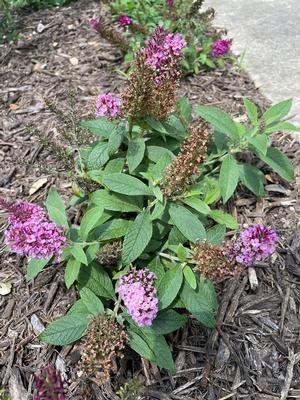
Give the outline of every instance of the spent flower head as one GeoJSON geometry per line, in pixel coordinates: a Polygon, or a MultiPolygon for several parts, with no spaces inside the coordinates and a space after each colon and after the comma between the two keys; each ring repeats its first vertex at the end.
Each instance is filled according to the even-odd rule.
{"type": "Polygon", "coordinates": [[[60,374],[53,365],[49,365],[41,370],[39,374],[36,379],[35,386],[37,393],[33,400],[65,400],[65,396],[62,378],[61,378],[60,374]]]}
{"type": "Polygon", "coordinates": [[[158,312],[158,300],[156,296],[156,288],[154,287],[154,283],[157,278],[154,273],[145,268],[140,270],[134,268],[130,273],[120,278],[118,287],[118,291],[129,313],[138,326],[142,327],[145,326],[151,326],[153,321],[156,317],[158,312]]]}
{"type": "Polygon", "coordinates": [[[232,42],[232,40],[228,39],[217,39],[211,46],[211,56],[215,58],[217,58],[227,54],[230,50],[232,42]]]}
{"type": "Polygon", "coordinates": [[[226,254],[233,259],[238,263],[248,266],[255,264],[255,263],[263,260],[270,255],[275,252],[276,248],[276,243],[278,242],[279,238],[276,232],[272,229],[266,226],[259,224],[255,224],[244,230],[239,233],[238,238],[228,245],[227,244],[226,254]]]}
{"type": "Polygon", "coordinates": [[[111,93],[109,91],[108,93],[100,94],[97,99],[96,106],[96,116],[101,116],[116,117],[120,110],[121,105],[121,101],[111,93]]]}

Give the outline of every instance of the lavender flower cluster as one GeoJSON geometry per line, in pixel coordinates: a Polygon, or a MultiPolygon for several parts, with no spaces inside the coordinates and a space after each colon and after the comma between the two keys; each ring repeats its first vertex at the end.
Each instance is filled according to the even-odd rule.
{"type": "Polygon", "coordinates": [[[63,248],[66,242],[66,238],[63,234],[64,228],[56,226],[56,224],[50,222],[44,210],[36,204],[25,202],[10,203],[0,198],[0,206],[8,215],[8,222],[10,225],[4,236],[4,242],[7,246],[9,250],[18,254],[37,259],[44,259],[55,256],[57,261],[59,261],[63,248]]]}
{"type": "Polygon", "coordinates": [[[116,117],[120,110],[121,105],[121,101],[111,93],[109,91],[108,93],[100,94],[98,97],[96,104],[96,116],[101,116],[116,117]]]}
{"type": "Polygon", "coordinates": [[[118,287],[118,291],[129,313],[138,326],[142,327],[145,326],[151,326],[154,319],[156,318],[158,310],[158,300],[156,296],[156,288],[154,287],[154,283],[157,278],[154,273],[145,268],[140,270],[134,268],[130,273],[120,278],[118,287]]]}
{"type": "Polygon", "coordinates": [[[65,397],[63,383],[60,374],[53,365],[49,365],[49,366],[42,369],[39,375],[36,379],[35,385],[37,392],[36,397],[35,395],[34,400],[65,400],[65,397]]]}
{"type": "Polygon", "coordinates": [[[232,40],[228,39],[218,39],[220,40],[216,40],[211,46],[211,55],[213,58],[217,58],[227,54],[230,50],[232,42],[232,40]]]}
{"type": "Polygon", "coordinates": [[[276,248],[276,244],[279,238],[276,232],[270,228],[266,226],[258,224],[255,224],[244,230],[239,233],[237,240],[233,243],[227,246],[227,250],[224,251],[230,258],[241,264],[248,266],[252,265],[256,262],[263,260],[271,254],[275,252],[276,248]]]}

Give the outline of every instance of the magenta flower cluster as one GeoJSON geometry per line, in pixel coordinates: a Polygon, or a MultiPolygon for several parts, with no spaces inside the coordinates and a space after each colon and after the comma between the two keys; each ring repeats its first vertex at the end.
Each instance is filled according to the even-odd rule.
{"type": "Polygon", "coordinates": [[[89,19],[89,24],[92,30],[97,31],[97,28],[99,24],[99,21],[97,19],[93,18],[91,19],[89,19]]]}
{"type": "Polygon", "coordinates": [[[125,27],[131,25],[133,22],[131,18],[130,17],[126,15],[123,15],[119,17],[118,20],[119,25],[125,27]]]}
{"type": "Polygon", "coordinates": [[[211,55],[213,58],[217,58],[221,56],[226,55],[230,50],[232,42],[232,40],[228,39],[218,39],[220,40],[216,40],[211,46],[211,55]]]}
{"type": "Polygon", "coordinates": [[[244,265],[248,266],[252,265],[256,262],[262,261],[271,254],[275,252],[276,248],[276,244],[279,238],[276,232],[267,226],[256,224],[240,232],[238,239],[234,243],[229,246],[229,255],[237,262],[244,265]]]}
{"type": "Polygon", "coordinates": [[[130,273],[120,278],[118,287],[118,291],[129,313],[138,326],[142,327],[145,326],[151,326],[158,313],[158,300],[156,296],[156,288],[154,287],[154,283],[157,278],[155,274],[146,268],[138,270],[134,268],[130,273]]]}
{"type": "Polygon", "coordinates": [[[147,45],[142,51],[145,57],[145,63],[150,66],[156,71],[158,80],[156,79],[157,83],[177,72],[176,69],[179,61],[182,55],[182,49],[186,47],[187,44],[180,33],[171,34],[162,27],[157,27],[147,44],[147,45]]]}
{"type": "Polygon", "coordinates": [[[116,117],[120,110],[121,104],[121,100],[116,97],[109,92],[104,94],[99,95],[96,104],[96,116],[101,116],[116,117]]]}
{"type": "Polygon", "coordinates": [[[169,6],[173,6],[174,4],[174,0],[166,0],[166,4],[169,6]]]}
{"type": "Polygon", "coordinates": [[[65,396],[63,384],[60,374],[52,364],[47,367],[42,369],[39,375],[36,379],[35,386],[37,393],[33,400],[65,400],[65,396]]]}
{"type": "Polygon", "coordinates": [[[7,246],[9,250],[18,254],[37,259],[44,259],[54,256],[58,262],[66,242],[66,238],[63,234],[64,228],[50,222],[44,210],[38,205],[26,202],[10,203],[0,198],[0,206],[8,215],[8,222],[10,225],[9,229],[5,232],[4,238],[4,242],[7,246]]]}

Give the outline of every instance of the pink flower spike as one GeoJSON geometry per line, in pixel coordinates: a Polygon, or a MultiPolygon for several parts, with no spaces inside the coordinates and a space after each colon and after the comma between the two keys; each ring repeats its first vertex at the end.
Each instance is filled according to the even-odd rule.
{"type": "Polygon", "coordinates": [[[131,25],[133,22],[131,18],[130,17],[126,15],[123,15],[119,17],[118,20],[119,25],[125,27],[131,25]]]}
{"type": "Polygon", "coordinates": [[[89,20],[89,24],[92,29],[92,30],[97,31],[97,28],[99,24],[99,21],[97,19],[93,18],[89,20]]]}
{"type": "Polygon", "coordinates": [[[174,4],[174,0],[166,0],[167,5],[169,6],[173,6],[174,4]]]}
{"type": "Polygon", "coordinates": [[[226,39],[218,39],[220,40],[216,40],[211,46],[211,56],[215,58],[217,58],[221,56],[226,55],[230,50],[232,42],[232,40],[226,39]]]}
{"type": "Polygon", "coordinates": [[[37,392],[36,397],[35,395],[34,400],[65,400],[65,395],[62,378],[61,378],[60,374],[52,364],[47,367],[42,369],[36,379],[35,385],[37,392]]]}
{"type": "Polygon", "coordinates": [[[120,110],[121,104],[121,100],[116,97],[111,94],[113,93],[107,92],[109,93],[99,95],[97,100],[96,107],[96,116],[101,116],[116,117],[120,110]]]}

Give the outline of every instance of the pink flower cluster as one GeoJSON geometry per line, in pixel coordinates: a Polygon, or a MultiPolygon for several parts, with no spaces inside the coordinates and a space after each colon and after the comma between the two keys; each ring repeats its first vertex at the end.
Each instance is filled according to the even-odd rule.
{"type": "Polygon", "coordinates": [[[5,233],[4,238],[4,242],[7,246],[9,250],[18,254],[37,259],[44,259],[55,256],[57,261],[59,261],[63,248],[66,242],[66,238],[63,234],[64,228],[56,226],[56,224],[50,222],[44,210],[38,205],[26,202],[10,203],[0,198],[0,206],[8,215],[8,221],[10,225],[9,229],[5,233]]]}
{"type": "Polygon", "coordinates": [[[125,27],[131,25],[133,22],[131,18],[130,17],[126,15],[123,15],[119,17],[118,20],[119,25],[125,27]]]}
{"type": "Polygon", "coordinates": [[[36,379],[35,386],[37,393],[33,400],[65,400],[65,396],[64,391],[63,382],[60,374],[52,364],[47,367],[42,369],[39,375],[36,379]]]}
{"type": "Polygon", "coordinates": [[[96,116],[101,116],[116,117],[120,110],[121,104],[121,100],[116,97],[112,95],[113,94],[109,92],[104,94],[99,95],[97,100],[96,107],[96,116]]]}
{"type": "Polygon", "coordinates": [[[142,327],[145,326],[151,326],[154,319],[156,318],[158,310],[158,300],[156,296],[156,290],[154,286],[154,281],[157,279],[154,273],[145,268],[140,270],[134,269],[128,274],[120,278],[118,287],[118,291],[129,313],[138,326],[142,327]]]}
{"type": "Polygon", "coordinates": [[[174,4],[174,0],[166,0],[166,4],[169,6],[173,6],[174,4]]]}
{"type": "Polygon", "coordinates": [[[93,18],[89,20],[89,24],[92,30],[97,31],[98,25],[99,25],[99,21],[97,19],[93,18]]]}
{"type": "Polygon", "coordinates": [[[239,263],[247,266],[252,265],[256,262],[261,261],[267,257],[271,254],[275,252],[276,248],[276,244],[279,238],[276,232],[268,227],[260,224],[256,224],[240,232],[238,239],[232,244],[228,246],[228,255],[239,263]]]}
{"type": "Polygon", "coordinates": [[[231,48],[232,40],[226,39],[218,39],[220,40],[216,40],[211,46],[211,56],[215,58],[225,55],[229,52],[230,48],[231,48]]]}

